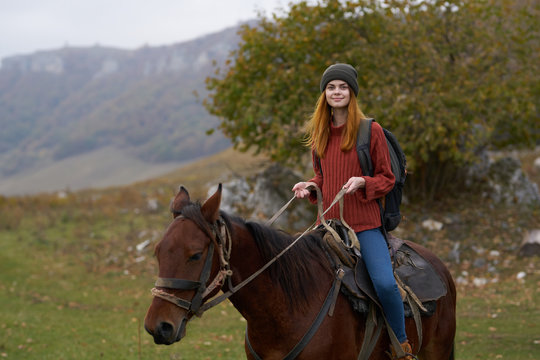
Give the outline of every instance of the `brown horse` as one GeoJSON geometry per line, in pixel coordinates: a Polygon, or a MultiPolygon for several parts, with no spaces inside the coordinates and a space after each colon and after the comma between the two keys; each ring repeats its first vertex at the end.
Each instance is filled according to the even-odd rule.
{"type": "MultiPolygon", "coordinates": [[[[221,184],[216,192],[202,205],[190,201],[188,192],[182,187],[171,205],[175,218],[154,250],[159,266],[159,278],[152,292],[155,296],[145,318],[145,328],[153,337],[156,344],[171,344],[181,340],[185,334],[187,321],[227,297],[247,321],[245,350],[248,359],[356,359],[361,349],[366,325],[366,316],[355,312],[345,296],[332,290],[336,275],[321,246],[322,230],[313,230],[298,238],[264,225],[232,217],[220,211],[221,184]],[[324,298],[335,298],[330,317],[326,308],[320,311],[327,302],[324,298]],[[307,332],[311,332],[300,348],[295,347],[307,332]],[[314,319],[319,319],[320,326],[313,328],[314,319]],[[220,290],[224,291],[222,295],[215,297],[220,290]],[[291,355],[293,347],[299,351],[291,355]]],[[[448,269],[434,254],[419,245],[406,242],[433,265],[448,289],[447,294],[437,300],[435,313],[431,316],[422,318],[423,341],[419,345],[414,320],[406,318],[406,331],[413,345],[413,351],[421,359],[441,360],[454,359],[453,348],[456,325],[455,315],[456,295],[454,283],[448,269]]],[[[388,334],[383,331],[368,359],[387,359],[390,342],[388,334]]]]}

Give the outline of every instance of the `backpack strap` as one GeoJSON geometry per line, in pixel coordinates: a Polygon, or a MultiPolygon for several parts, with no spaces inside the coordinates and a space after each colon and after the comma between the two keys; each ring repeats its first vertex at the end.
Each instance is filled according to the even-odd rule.
{"type": "MultiPolygon", "coordinates": [[[[372,118],[363,119],[360,124],[357,136],[357,144],[356,148],[359,160],[363,175],[370,176],[374,176],[374,169],[370,153],[370,146],[372,123],[376,120],[372,118]]],[[[388,235],[384,225],[384,206],[383,202],[385,197],[381,199],[376,199],[380,209],[381,225],[381,230],[388,245],[388,235]]]]}
{"type": "Polygon", "coordinates": [[[374,172],[373,164],[371,159],[370,150],[370,144],[372,124],[375,120],[371,118],[368,118],[361,121],[358,131],[356,148],[359,160],[363,175],[368,176],[373,176],[374,172]]]}

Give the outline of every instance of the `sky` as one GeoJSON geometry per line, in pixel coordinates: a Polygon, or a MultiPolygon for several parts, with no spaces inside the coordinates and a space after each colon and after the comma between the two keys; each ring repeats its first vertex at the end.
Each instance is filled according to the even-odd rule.
{"type": "Polygon", "coordinates": [[[167,45],[189,40],[234,26],[243,21],[257,18],[257,14],[261,11],[267,16],[286,8],[291,0],[108,0],[0,0],[0,59],[11,56],[29,54],[41,50],[51,50],[69,46],[108,46],[126,49],[135,49],[146,45],[150,46],[167,45]]]}

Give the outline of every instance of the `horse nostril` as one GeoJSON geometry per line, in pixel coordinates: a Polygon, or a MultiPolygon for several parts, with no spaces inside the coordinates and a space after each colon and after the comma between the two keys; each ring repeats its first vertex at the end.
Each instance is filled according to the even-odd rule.
{"type": "Polygon", "coordinates": [[[156,333],[160,335],[163,339],[168,339],[172,337],[174,329],[173,325],[167,322],[161,322],[158,326],[156,330],[156,333]]]}
{"type": "Polygon", "coordinates": [[[150,335],[153,335],[152,331],[151,331],[146,325],[145,323],[144,328],[150,335]]]}

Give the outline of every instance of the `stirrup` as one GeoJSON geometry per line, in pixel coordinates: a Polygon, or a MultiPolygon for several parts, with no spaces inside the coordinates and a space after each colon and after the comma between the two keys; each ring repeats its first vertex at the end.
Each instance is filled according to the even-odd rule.
{"type": "Polygon", "coordinates": [[[418,360],[418,359],[412,352],[412,346],[407,339],[406,341],[400,344],[402,352],[404,353],[404,356],[400,357],[396,357],[398,356],[394,348],[392,346],[391,348],[391,352],[387,353],[392,360],[414,360],[412,359],[418,360]]]}

